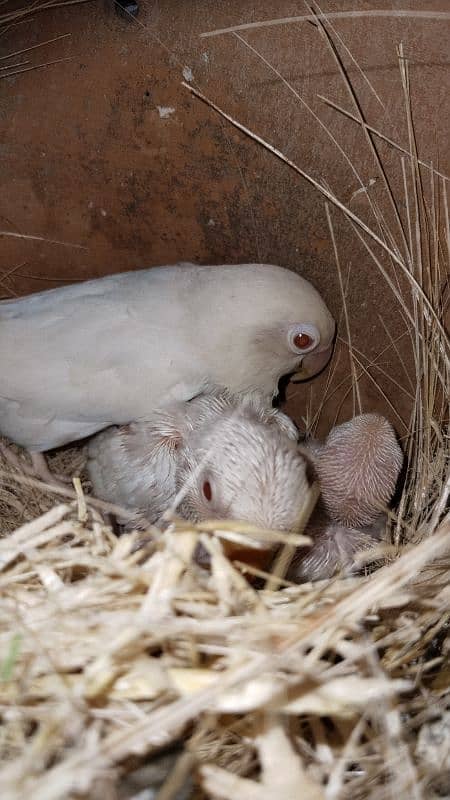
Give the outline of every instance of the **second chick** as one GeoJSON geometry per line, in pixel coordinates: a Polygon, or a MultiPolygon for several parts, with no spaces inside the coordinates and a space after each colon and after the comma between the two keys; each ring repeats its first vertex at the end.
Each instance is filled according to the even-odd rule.
{"type": "Polygon", "coordinates": [[[354,571],[356,554],[372,547],[382,538],[386,525],[385,508],[392,499],[403,463],[403,454],[391,424],[379,414],[362,414],[347,422],[333,428],[323,444],[313,439],[303,445],[303,452],[310,458],[319,482],[321,497],[305,531],[314,541],[310,548],[297,550],[287,575],[292,581],[305,581],[329,578],[339,570],[350,572],[354,571]]]}
{"type": "Polygon", "coordinates": [[[267,407],[258,395],[236,396],[218,390],[206,395],[200,396],[187,403],[175,403],[152,415],[151,419],[109,429],[92,438],[88,451],[88,470],[95,494],[99,498],[134,510],[149,522],[158,523],[165,511],[171,508],[187,520],[197,521],[208,519],[234,519],[249,522],[257,527],[285,531],[295,531],[309,486],[309,462],[298,449],[298,432],[293,422],[281,412],[267,407]]]}

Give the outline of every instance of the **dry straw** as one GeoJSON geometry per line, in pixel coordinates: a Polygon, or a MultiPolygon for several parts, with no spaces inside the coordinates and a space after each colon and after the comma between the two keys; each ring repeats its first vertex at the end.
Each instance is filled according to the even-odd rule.
{"type": "MultiPolygon", "coordinates": [[[[53,38],[13,52],[0,55],[0,62],[6,62],[0,65],[0,80],[17,76],[37,69],[41,69],[71,60],[71,57],[54,59],[39,63],[32,63],[30,56],[34,56],[36,50],[67,38],[71,34],[63,34],[53,38]],[[19,61],[14,60],[21,56],[19,61]]],[[[0,1],[0,37],[4,36],[13,26],[20,24],[41,11],[91,2],[93,0],[33,0],[17,8],[17,3],[11,3],[7,0],[0,1]]],[[[0,235],[19,236],[21,235],[13,232],[2,232],[0,235]]],[[[39,239],[42,237],[23,236],[24,239],[39,239]]]]}
{"type": "MultiPolygon", "coordinates": [[[[399,64],[409,139],[407,148],[391,143],[402,163],[404,196],[396,198],[374,142],[382,133],[367,125],[341,58],[340,43],[331,22],[311,8],[319,32],[335,58],[353,108],[344,112],[362,129],[384,190],[383,208],[365,189],[369,219],[360,219],[335,194],[188,84],[187,89],[314,185],[327,201],[327,215],[339,269],[339,242],[334,229],[335,209],[343,214],[398,303],[413,356],[415,375],[410,376],[411,415],[404,440],[408,468],[402,495],[390,521],[393,547],[384,548],[384,565],[357,577],[293,586],[283,579],[283,564],[273,576],[226,559],[220,542],[233,531],[224,525],[218,537],[215,524],[192,526],[176,521],[167,532],[131,533],[117,539],[105,522],[104,509],[82,493],[81,484],[59,491],[65,502],[55,505],[55,492],[3,465],[0,499],[4,537],[0,542],[0,714],[0,795],[3,800],[62,800],[66,798],[215,798],[247,800],[431,798],[450,794],[450,678],[448,625],[450,592],[449,435],[449,345],[444,329],[450,246],[446,178],[419,159],[415,142],[407,57],[399,47],[399,64]],[[193,551],[200,540],[211,556],[210,573],[194,564],[193,551]],[[243,570],[270,580],[259,592],[243,577],[243,570]]],[[[355,411],[359,406],[358,379],[374,372],[350,340],[351,307],[345,313],[355,411]]],[[[80,474],[82,455],[71,452],[51,467],[80,474]]],[[[389,336],[389,355],[398,354],[397,343],[389,336]]],[[[313,426],[321,409],[314,408],[311,416],[313,426]]],[[[327,393],[337,391],[331,376],[327,393]]],[[[236,528],[235,535],[244,537],[249,531],[236,528]]],[[[345,280],[339,279],[345,304],[345,280]]]]}
{"type": "Polygon", "coordinates": [[[5,0],[2,4],[3,8],[0,14],[0,26],[9,26],[36,14],[41,11],[48,10],[91,2],[93,0],[32,0],[18,7],[16,3],[9,3],[9,0],[5,0]],[[14,8],[7,8],[13,4],[14,8]]]}

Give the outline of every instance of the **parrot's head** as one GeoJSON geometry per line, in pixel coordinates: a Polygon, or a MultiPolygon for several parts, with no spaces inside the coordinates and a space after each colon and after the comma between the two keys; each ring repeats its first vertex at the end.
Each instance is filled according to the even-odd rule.
{"type": "Polygon", "coordinates": [[[199,335],[203,337],[203,347],[208,376],[215,384],[225,386],[235,392],[257,389],[270,399],[276,395],[279,381],[283,376],[292,375],[295,380],[305,380],[317,374],[326,366],[332,354],[336,329],[335,322],[320,294],[309,282],[290,270],[270,265],[254,264],[215,268],[210,266],[206,271],[208,280],[197,295],[196,303],[202,303],[202,317],[198,327],[199,335]]]}
{"type": "Polygon", "coordinates": [[[309,465],[298,449],[296,441],[284,432],[280,425],[263,423],[246,409],[231,409],[193,434],[181,454],[177,475],[177,489],[183,497],[177,511],[186,518],[195,520],[214,519],[242,520],[258,528],[287,531],[291,531],[297,528],[303,506],[308,493],[309,481],[309,465]]]}

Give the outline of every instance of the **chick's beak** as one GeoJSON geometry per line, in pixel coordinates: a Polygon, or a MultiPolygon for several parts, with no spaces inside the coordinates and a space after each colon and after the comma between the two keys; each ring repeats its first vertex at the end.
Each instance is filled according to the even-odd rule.
{"type": "Polygon", "coordinates": [[[304,356],[301,367],[291,378],[291,382],[296,383],[306,380],[316,375],[322,371],[328,363],[332,355],[334,347],[334,341],[328,345],[304,356]]]}

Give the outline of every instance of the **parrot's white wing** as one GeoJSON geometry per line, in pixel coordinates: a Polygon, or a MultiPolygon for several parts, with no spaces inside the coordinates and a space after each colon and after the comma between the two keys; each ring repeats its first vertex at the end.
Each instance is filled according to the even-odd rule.
{"type": "Polygon", "coordinates": [[[202,367],[189,352],[189,343],[178,338],[190,323],[183,299],[185,289],[180,268],[172,267],[167,269],[145,270],[82,283],[0,304],[0,432],[30,449],[43,450],[83,437],[114,423],[124,423],[140,417],[160,401],[189,399],[202,389],[202,367]]]}

